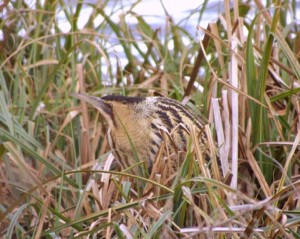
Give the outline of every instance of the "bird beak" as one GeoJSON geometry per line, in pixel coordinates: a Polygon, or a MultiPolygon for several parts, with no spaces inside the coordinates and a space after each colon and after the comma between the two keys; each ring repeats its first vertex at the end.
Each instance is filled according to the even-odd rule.
{"type": "Polygon", "coordinates": [[[102,99],[98,97],[88,95],[84,94],[79,94],[73,93],[70,95],[74,97],[90,104],[96,108],[102,113],[104,117],[108,119],[112,119],[112,105],[106,102],[102,99]]]}

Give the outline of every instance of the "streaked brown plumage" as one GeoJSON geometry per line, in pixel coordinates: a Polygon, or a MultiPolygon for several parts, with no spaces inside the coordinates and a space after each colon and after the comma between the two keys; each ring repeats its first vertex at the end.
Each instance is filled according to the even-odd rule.
{"type": "MultiPolygon", "coordinates": [[[[169,169],[167,169],[168,176],[176,171],[184,158],[184,154],[180,154],[180,152],[185,152],[189,138],[189,127],[194,124],[201,134],[200,143],[204,148],[206,144],[206,136],[203,130],[204,123],[187,109],[184,105],[172,99],[161,97],[135,97],[115,96],[109,95],[101,98],[80,94],[75,94],[72,96],[89,103],[98,109],[107,121],[109,126],[108,133],[109,142],[114,154],[122,166],[125,168],[131,167],[136,164],[138,160],[146,162],[147,169],[151,171],[152,166],[159,151],[162,143],[167,136],[169,144],[166,148],[169,153],[162,154],[169,160],[169,169]]],[[[136,174],[140,172],[133,170],[136,174]]]]}

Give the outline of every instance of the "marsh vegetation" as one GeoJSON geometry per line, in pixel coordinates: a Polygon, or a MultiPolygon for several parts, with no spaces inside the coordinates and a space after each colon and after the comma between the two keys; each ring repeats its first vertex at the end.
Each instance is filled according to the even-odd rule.
{"type": "Polygon", "coordinates": [[[0,4],[0,174],[0,238],[300,238],[299,221],[299,175],[300,109],[299,20],[297,14],[296,1],[224,1],[224,11],[206,27],[198,27],[209,1],[192,10],[182,19],[176,22],[166,10],[160,24],[151,25],[135,8],[142,0],[130,5],[115,0],[115,5],[108,6],[109,1],[75,2],[71,7],[62,1],[37,1],[31,2],[16,0],[0,4]],[[166,187],[160,180],[160,175],[150,179],[111,169],[114,159],[110,151],[106,137],[106,122],[96,110],[85,105],[70,96],[74,92],[102,96],[107,94],[138,95],[146,96],[157,94],[185,102],[194,111],[207,119],[206,131],[216,143],[218,153],[212,156],[209,162],[204,163],[196,141],[191,138],[186,159],[170,187],[166,187]],[[70,27],[67,32],[62,30],[58,17],[62,13],[70,27]],[[88,13],[84,12],[85,24],[79,28],[78,21],[86,6],[92,8],[88,13]],[[197,29],[200,39],[185,28],[187,21],[197,29]],[[197,22],[189,21],[196,16],[197,22]]]}

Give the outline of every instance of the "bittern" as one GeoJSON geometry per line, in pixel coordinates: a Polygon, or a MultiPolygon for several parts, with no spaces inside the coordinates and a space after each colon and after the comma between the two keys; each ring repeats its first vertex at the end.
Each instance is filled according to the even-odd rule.
{"type": "MultiPolygon", "coordinates": [[[[164,158],[169,160],[167,172],[167,175],[174,173],[178,168],[185,156],[177,156],[181,153],[186,151],[188,140],[190,136],[189,131],[191,125],[195,125],[198,132],[201,134],[199,142],[204,148],[207,148],[207,138],[204,130],[204,121],[199,117],[197,117],[187,109],[187,107],[175,100],[163,97],[132,97],[108,95],[100,98],[83,94],[73,94],[74,97],[89,103],[99,110],[108,123],[108,141],[113,153],[121,165],[125,168],[131,167],[137,164],[137,159],[146,164],[146,169],[150,172],[159,152],[161,152],[161,144],[167,139],[170,143],[165,147],[169,154],[163,153],[164,158]]],[[[140,173],[135,170],[134,172],[140,173]]]]}

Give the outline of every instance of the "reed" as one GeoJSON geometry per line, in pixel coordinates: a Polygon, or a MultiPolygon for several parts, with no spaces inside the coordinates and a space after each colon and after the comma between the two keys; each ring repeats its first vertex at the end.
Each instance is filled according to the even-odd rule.
{"type": "MultiPolygon", "coordinates": [[[[18,0],[13,2],[4,1],[0,6],[0,83],[0,173],[1,177],[0,200],[0,238],[207,238],[300,238],[298,209],[299,201],[299,114],[300,109],[298,95],[300,90],[298,31],[296,23],[296,3],[267,2],[267,6],[258,0],[248,3],[224,1],[224,10],[215,22],[211,22],[207,28],[198,27],[198,32],[203,35],[200,43],[195,35],[185,29],[186,23],[193,24],[196,29],[209,5],[209,0],[189,13],[178,23],[166,12],[159,27],[151,26],[146,17],[135,11],[135,7],[144,3],[140,0],[131,5],[124,5],[121,0],[112,5],[109,0],[92,3],[81,2],[71,6],[62,1],[28,2],[18,0]],[[185,158],[170,187],[165,186],[159,173],[146,177],[132,174],[130,169],[114,170],[115,160],[108,146],[106,135],[107,123],[98,112],[71,97],[71,93],[87,93],[101,97],[108,94],[119,94],[129,96],[152,96],[158,94],[184,103],[195,114],[207,119],[204,129],[208,139],[208,147],[214,148],[216,144],[218,150],[211,153],[209,162],[205,163],[195,129],[191,128],[185,158]],[[65,16],[64,24],[69,26],[69,31],[62,31],[60,16],[65,16]],[[79,28],[79,17],[84,14],[86,23],[79,28]],[[199,22],[189,22],[191,16],[198,16],[199,22]],[[135,24],[127,24],[134,20],[135,24]]],[[[160,165],[152,165],[157,173],[161,170],[160,165]]]]}

